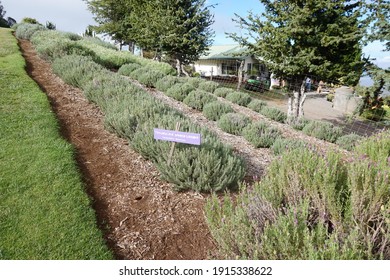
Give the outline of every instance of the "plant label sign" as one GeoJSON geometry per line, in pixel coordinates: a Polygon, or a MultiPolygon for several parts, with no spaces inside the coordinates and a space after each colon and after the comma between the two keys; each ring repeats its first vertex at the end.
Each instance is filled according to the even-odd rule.
{"type": "Polygon", "coordinates": [[[201,143],[201,134],[195,133],[190,133],[171,130],[157,129],[156,127],[154,130],[154,139],[156,140],[160,140],[173,142],[189,144],[194,145],[200,145],[201,143]]]}

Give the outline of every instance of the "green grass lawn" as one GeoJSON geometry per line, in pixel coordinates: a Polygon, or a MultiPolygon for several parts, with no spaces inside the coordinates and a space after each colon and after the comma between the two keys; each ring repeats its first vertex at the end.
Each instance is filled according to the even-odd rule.
{"type": "Polygon", "coordinates": [[[112,254],[106,245],[101,232],[98,228],[95,215],[75,164],[73,147],[59,135],[59,127],[46,96],[25,72],[25,62],[18,48],[16,39],[12,35],[10,29],[0,28],[0,217],[0,259],[112,259],[112,254]]]}

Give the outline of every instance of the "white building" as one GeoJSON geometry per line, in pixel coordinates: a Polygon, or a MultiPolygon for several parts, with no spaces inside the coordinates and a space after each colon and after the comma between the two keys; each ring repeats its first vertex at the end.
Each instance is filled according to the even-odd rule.
{"type": "Polygon", "coordinates": [[[259,76],[265,78],[269,78],[270,74],[268,70],[263,63],[257,59],[252,55],[248,55],[245,48],[241,47],[238,45],[221,45],[217,46],[211,46],[206,55],[200,57],[194,64],[195,71],[199,73],[202,76],[208,77],[213,76],[237,76],[240,65],[243,59],[245,61],[244,66],[244,76],[259,76]]]}

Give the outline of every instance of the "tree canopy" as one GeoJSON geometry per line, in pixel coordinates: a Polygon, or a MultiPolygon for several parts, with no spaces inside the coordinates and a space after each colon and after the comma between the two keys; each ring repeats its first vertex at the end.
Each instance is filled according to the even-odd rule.
{"type": "Polygon", "coordinates": [[[205,4],[206,0],[122,0],[118,1],[110,0],[85,0],[99,25],[96,29],[97,32],[104,32],[110,34],[113,38],[135,43],[143,49],[155,51],[157,54],[166,55],[182,63],[187,64],[195,60],[206,51],[211,44],[213,33],[210,27],[213,22],[213,16],[208,8],[205,4]]]}
{"type": "Polygon", "coordinates": [[[7,22],[4,18],[4,17],[6,13],[6,12],[3,5],[2,4],[0,0],[0,27],[9,27],[7,22]]]}
{"type": "Polygon", "coordinates": [[[279,77],[288,77],[303,80],[306,75],[313,75],[326,80],[340,80],[344,83],[352,85],[357,83],[362,72],[363,63],[362,58],[362,46],[361,41],[363,34],[359,20],[360,16],[359,2],[355,1],[327,0],[260,0],[266,11],[259,15],[250,12],[247,18],[237,15],[235,20],[246,33],[243,37],[234,33],[229,36],[241,44],[248,47],[251,52],[262,58],[271,70],[279,77]]]}
{"type": "Polygon", "coordinates": [[[84,0],[87,4],[89,10],[95,15],[94,19],[99,25],[93,27],[97,33],[105,33],[111,36],[115,40],[121,43],[127,43],[131,42],[131,38],[129,38],[129,32],[131,29],[131,23],[129,19],[133,9],[134,0],[84,0]]]}

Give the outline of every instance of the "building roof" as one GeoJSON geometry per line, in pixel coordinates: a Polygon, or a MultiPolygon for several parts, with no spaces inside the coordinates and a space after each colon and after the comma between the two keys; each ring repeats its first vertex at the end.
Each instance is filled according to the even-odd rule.
{"type": "Polygon", "coordinates": [[[242,53],[247,49],[244,47],[242,47],[236,44],[232,45],[233,44],[229,45],[226,45],[210,46],[208,51],[207,51],[205,55],[202,56],[198,59],[203,60],[209,60],[228,59],[241,59],[249,56],[242,53]]]}

